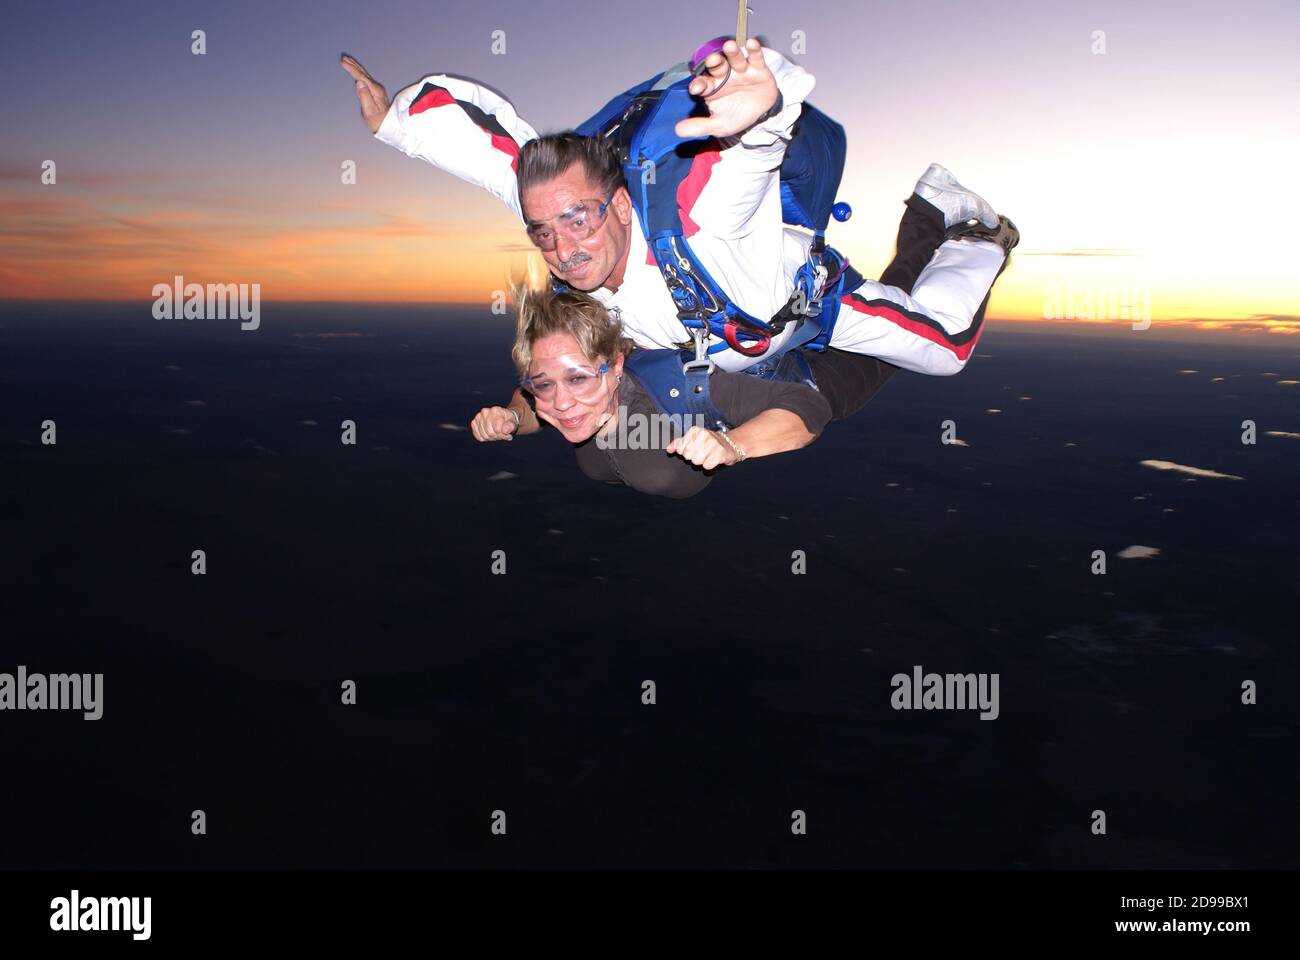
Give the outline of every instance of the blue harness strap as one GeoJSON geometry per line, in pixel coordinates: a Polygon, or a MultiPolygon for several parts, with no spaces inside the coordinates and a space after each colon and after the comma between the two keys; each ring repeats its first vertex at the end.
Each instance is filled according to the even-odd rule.
{"type": "Polygon", "coordinates": [[[805,319],[786,343],[778,350],[757,363],[745,368],[741,373],[761,379],[805,383],[813,388],[818,389],[810,366],[802,348],[820,337],[823,332],[817,321],[805,319]]]}
{"type": "Polygon", "coordinates": [[[691,351],[667,349],[648,350],[638,349],[626,357],[623,369],[638,381],[662,412],[684,424],[701,423],[711,430],[728,430],[735,426],[713,404],[709,388],[710,365],[695,365],[691,351]]]}
{"type": "MultiPolygon", "coordinates": [[[[713,403],[710,390],[711,363],[698,363],[690,350],[660,349],[652,350],[636,349],[625,358],[623,369],[643,387],[660,411],[685,426],[699,423],[712,430],[730,430],[736,426],[713,403]]],[[[818,390],[813,372],[804,352],[796,347],[789,347],[776,356],[767,358],[745,369],[742,374],[766,380],[802,383],[818,390]]]]}
{"type": "Polygon", "coordinates": [[[648,244],[689,335],[703,330],[722,341],[709,348],[710,354],[729,348],[748,356],[763,356],[765,363],[800,345],[822,350],[831,337],[838,306],[820,317],[823,299],[835,300],[862,282],[847,266],[847,261],[823,242],[844,167],[847,141],[842,126],[805,102],[781,167],[781,196],[784,221],[814,231],[809,259],[797,274],[794,296],[776,317],[759,319],[742,310],[703,267],[686,238],[677,197],[679,185],[690,173],[695,157],[710,146],[709,138],[681,139],[675,132],[676,123],[687,117],[707,115],[707,107],[687,90],[692,78],[688,71],[673,68],[619,94],[575,131],[582,135],[604,138],[617,149],[630,195],[648,244]],[[767,356],[771,339],[795,321],[801,328],[773,356],[767,356]],[[800,337],[803,328],[811,323],[817,328],[800,337]],[[857,281],[845,290],[845,281],[854,277],[857,281]]]}

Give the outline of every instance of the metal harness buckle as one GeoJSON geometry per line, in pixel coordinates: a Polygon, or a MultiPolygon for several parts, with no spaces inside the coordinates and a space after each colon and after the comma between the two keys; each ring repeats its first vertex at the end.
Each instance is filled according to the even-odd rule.
{"type": "Polygon", "coordinates": [[[707,375],[711,375],[715,367],[714,362],[707,352],[707,344],[710,334],[707,326],[694,328],[691,331],[695,354],[694,359],[690,360],[683,364],[683,372],[689,374],[696,370],[703,369],[707,375]]]}

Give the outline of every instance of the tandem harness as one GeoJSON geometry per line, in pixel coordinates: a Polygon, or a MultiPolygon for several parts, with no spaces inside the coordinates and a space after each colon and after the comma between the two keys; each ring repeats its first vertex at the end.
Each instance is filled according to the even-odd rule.
{"type": "Polygon", "coordinates": [[[695,157],[709,147],[710,138],[681,139],[674,131],[678,121],[707,111],[702,102],[687,92],[693,73],[684,63],[618,95],[575,131],[581,135],[605,138],[617,151],[632,201],[641,222],[648,247],[663,276],[694,350],[635,350],[625,365],[668,413],[700,414],[723,430],[730,426],[708,399],[708,377],[714,367],[710,354],[730,348],[748,357],[765,357],[743,372],[767,379],[803,381],[816,386],[801,349],[822,350],[831,338],[839,297],[857,288],[863,279],[838,252],[825,244],[825,231],[832,215],[841,222],[852,214],[848,205],[834,201],[844,166],[846,143],[843,127],[805,102],[780,169],[783,221],[814,233],[807,261],[797,271],[792,297],[776,316],[764,321],[741,310],[709,274],[689,246],[678,201],[678,187],[689,174],[695,157]],[[772,339],[794,323],[794,332],[775,352],[767,356],[772,339]],[[711,335],[723,341],[706,347],[711,335]]]}

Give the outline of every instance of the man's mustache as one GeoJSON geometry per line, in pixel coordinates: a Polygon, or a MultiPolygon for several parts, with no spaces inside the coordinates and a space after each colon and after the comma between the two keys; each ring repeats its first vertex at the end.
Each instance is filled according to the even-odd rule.
{"type": "Polygon", "coordinates": [[[578,251],[569,260],[562,260],[557,263],[557,269],[561,272],[567,272],[591,260],[591,255],[582,251],[578,251]]]}

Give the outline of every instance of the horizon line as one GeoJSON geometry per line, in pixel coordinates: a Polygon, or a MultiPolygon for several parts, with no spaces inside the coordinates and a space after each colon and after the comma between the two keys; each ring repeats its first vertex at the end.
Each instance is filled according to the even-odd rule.
{"type": "MultiPolygon", "coordinates": [[[[450,307],[479,308],[491,305],[488,301],[366,299],[292,298],[269,301],[273,303],[299,305],[317,304],[326,305],[392,306],[450,307]]],[[[1005,314],[996,316],[986,316],[986,321],[1000,321],[1058,326],[1070,325],[1096,327],[1131,326],[1133,320],[1125,318],[1086,319],[1082,318],[1051,318],[1005,314]]],[[[133,298],[115,297],[0,297],[0,304],[22,304],[33,303],[56,304],[128,304],[133,303],[150,304],[154,298],[146,296],[133,298]]],[[[1278,315],[1257,315],[1228,317],[1216,316],[1182,316],[1150,317],[1152,327],[1161,323],[1185,325],[1203,323],[1232,325],[1241,324],[1263,325],[1278,315]]],[[[1279,327],[1276,332],[1291,333],[1287,328],[1279,327]]]]}

